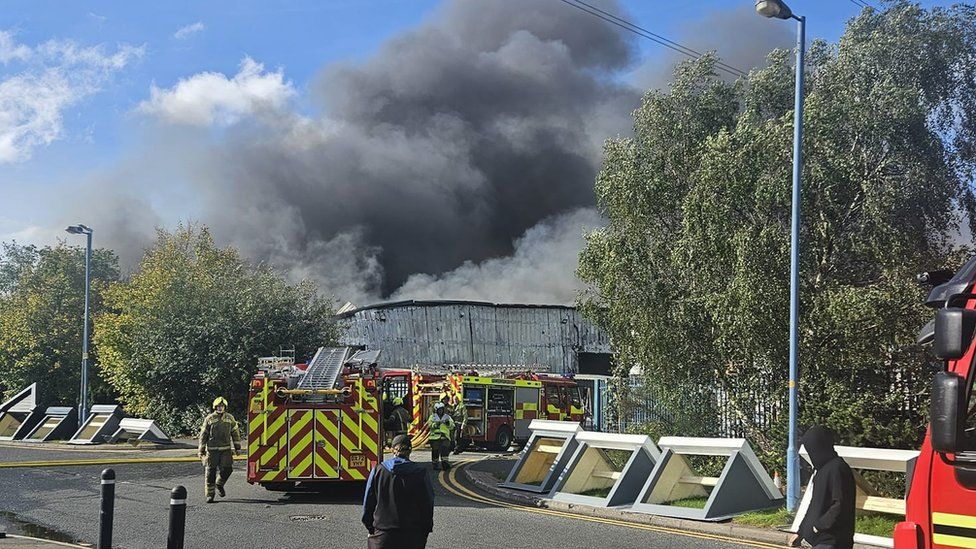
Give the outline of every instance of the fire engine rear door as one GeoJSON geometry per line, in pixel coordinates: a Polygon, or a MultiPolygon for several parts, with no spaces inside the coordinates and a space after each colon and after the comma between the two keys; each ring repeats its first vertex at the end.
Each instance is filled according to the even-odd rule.
{"type": "Polygon", "coordinates": [[[338,478],[339,474],[340,420],[340,410],[315,410],[315,423],[314,478],[338,478]]]}
{"type": "Polygon", "coordinates": [[[311,479],[313,475],[313,451],[315,447],[313,432],[315,425],[315,419],[313,410],[288,410],[288,465],[289,470],[288,479],[311,479]]]}

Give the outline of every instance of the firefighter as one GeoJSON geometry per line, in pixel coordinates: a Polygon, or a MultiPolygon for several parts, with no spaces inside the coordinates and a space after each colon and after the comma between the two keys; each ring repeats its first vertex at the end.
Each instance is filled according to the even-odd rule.
{"type": "Polygon", "coordinates": [[[406,434],[410,424],[412,417],[411,413],[405,408],[403,398],[399,397],[395,397],[392,401],[393,408],[390,413],[386,418],[384,424],[389,439],[392,439],[401,434],[406,434]]]}
{"type": "Polygon", "coordinates": [[[226,411],[227,401],[224,397],[220,396],[213,401],[213,412],[204,419],[199,436],[198,453],[205,466],[205,494],[207,503],[213,503],[215,490],[223,498],[226,494],[224,486],[233,470],[233,459],[232,448],[234,453],[239,453],[241,449],[239,429],[236,420],[226,411]]]}
{"type": "Polygon", "coordinates": [[[393,449],[395,456],[377,465],[369,475],[364,497],[362,521],[369,534],[367,542],[368,549],[423,549],[433,526],[433,513],[434,495],[432,483],[425,467],[409,460],[412,447],[411,439],[405,433],[393,438],[393,449]]]}
{"type": "Polygon", "coordinates": [[[452,431],[452,441],[450,450],[455,454],[461,453],[461,439],[467,424],[467,411],[460,401],[452,404],[450,396],[445,392],[440,395],[440,400],[445,406],[446,413],[454,420],[454,427],[452,431]]]}
{"type": "Polygon", "coordinates": [[[431,448],[432,456],[432,462],[434,470],[442,468],[446,471],[450,469],[450,465],[448,460],[454,431],[454,422],[450,415],[447,413],[445,404],[438,402],[434,406],[434,412],[427,421],[427,425],[429,433],[429,444],[431,448]]]}

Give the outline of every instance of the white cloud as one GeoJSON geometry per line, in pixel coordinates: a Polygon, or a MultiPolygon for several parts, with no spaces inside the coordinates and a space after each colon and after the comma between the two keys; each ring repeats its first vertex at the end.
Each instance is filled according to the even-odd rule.
{"type": "Polygon", "coordinates": [[[12,33],[5,31],[0,31],[0,62],[5,64],[15,60],[25,60],[30,56],[31,52],[30,48],[22,44],[15,43],[12,33]]]}
{"type": "Polygon", "coordinates": [[[191,24],[187,25],[177,30],[173,35],[175,39],[181,40],[185,39],[192,35],[202,31],[206,28],[203,22],[198,22],[191,24]]]}
{"type": "Polygon", "coordinates": [[[247,56],[241,62],[239,71],[232,79],[221,73],[211,72],[200,73],[181,80],[171,88],[167,89],[151,86],[150,99],[141,103],[138,110],[157,117],[168,123],[204,126],[216,123],[231,124],[244,116],[279,108],[295,93],[292,84],[284,80],[283,71],[265,72],[264,65],[247,56]]]}
{"type": "Polygon", "coordinates": [[[63,114],[65,110],[100,90],[113,73],[118,71],[143,54],[143,49],[122,44],[114,53],[109,53],[101,46],[82,47],[69,40],[50,40],[34,47],[17,43],[11,33],[0,31],[0,63],[9,64],[17,63],[19,71],[9,71],[7,76],[0,78],[0,163],[23,161],[29,158],[34,148],[51,143],[64,135],[63,114]]]}

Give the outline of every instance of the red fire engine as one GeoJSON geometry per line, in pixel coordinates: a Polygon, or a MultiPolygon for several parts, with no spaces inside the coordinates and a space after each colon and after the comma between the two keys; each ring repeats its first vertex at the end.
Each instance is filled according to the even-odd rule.
{"type": "Polygon", "coordinates": [[[248,402],[248,441],[247,482],[260,484],[270,490],[289,490],[297,486],[340,481],[362,481],[383,457],[382,403],[379,397],[383,392],[409,386],[410,370],[380,370],[375,366],[379,351],[354,352],[348,348],[320,348],[308,365],[295,364],[292,357],[272,357],[260,360],[258,371],[251,381],[248,402]]]}
{"type": "Polygon", "coordinates": [[[925,327],[919,337],[919,342],[933,342],[935,355],[944,361],[944,370],[935,374],[932,389],[931,422],[915,467],[907,497],[906,520],[895,527],[894,546],[898,549],[976,548],[976,398],[973,391],[973,382],[975,377],[973,336],[976,322],[976,260],[974,256],[955,275],[942,271],[920,274],[920,281],[934,285],[925,304],[938,309],[935,320],[925,327]]]}
{"type": "Polygon", "coordinates": [[[461,423],[458,444],[462,450],[470,446],[485,447],[498,450],[507,449],[513,442],[524,443],[530,436],[528,426],[532,419],[584,421],[585,411],[580,392],[575,380],[566,377],[522,371],[512,371],[496,373],[471,371],[463,372],[415,374],[413,380],[414,394],[419,396],[414,401],[414,417],[411,432],[416,443],[422,443],[426,438],[425,423],[431,412],[433,404],[444,395],[448,396],[450,406],[458,410],[454,415],[456,421],[461,423]]]}

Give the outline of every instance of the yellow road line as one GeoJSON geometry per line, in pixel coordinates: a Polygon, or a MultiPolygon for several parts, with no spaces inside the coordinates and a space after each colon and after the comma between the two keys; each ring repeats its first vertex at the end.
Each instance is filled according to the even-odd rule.
{"type": "MultiPolygon", "coordinates": [[[[183,456],[181,457],[164,457],[130,458],[121,457],[117,458],[101,458],[69,460],[26,461],[6,462],[0,462],[0,468],[51,467],[85,466],[96,465],[129,464],[150,463],[170,463],[193,462],[200,462],[201,458],[194,456],[183,456]]],[[[234,456],[234,460],[247,460],[246,456],[234,456]]]]}
{"type": "Polygon", "coordinates": [[[88,548],[88,546],[79,545],[75,544],[33,537],[17,535],[8,533],[6,537],[10,538],[28,540],[32,541],[36,541],[42,544],[63,546],[67,547],[82,548],[88,548]]]}
{"type": "Polygon", "coordinates": [[[589,522],[619,526],[629,528],[717,541],[728,542],[767,549],[779,549],[786,546],[738,539],[715,534],[707,534],[669,528],[600,517],[594,517],[516,504],[490,498],[474,492],[460,484],[456,477],[458,470],[476,460],[469,460],[461,463],[446,474],[442,471],[439,476],[440,483],[450,492],[459,497],[493,506],[589,522]]]}

